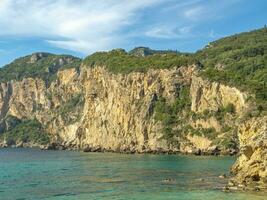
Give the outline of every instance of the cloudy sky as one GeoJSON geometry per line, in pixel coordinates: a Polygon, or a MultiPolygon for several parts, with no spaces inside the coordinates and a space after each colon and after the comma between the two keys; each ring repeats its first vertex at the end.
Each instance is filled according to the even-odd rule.
{"type": "Polygon", "coordinates": [[[129,50],[137,46],[148,46],[155,49],[171,49],[183,51],[193,52],[203,47],[209,42],[225,36],[262,27],[267,23],[267,0],[153,0],[37,0],[0,0],[0,66],[10,62],[17,57],[26,55],[38,51],[70,54],[83,57],[96,51],[105,50],[109,50],[115,48],[123,48],[129,50]]]}

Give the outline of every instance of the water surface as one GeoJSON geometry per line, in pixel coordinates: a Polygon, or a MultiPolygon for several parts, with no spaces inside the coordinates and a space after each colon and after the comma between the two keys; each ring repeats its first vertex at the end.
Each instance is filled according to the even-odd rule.
{"type": "Polygon", "coordinates": [[[265,199],[263,194],[243,193],[230,193],[222,192],[222,188],[227,180],[218,178],[218,176],[228,172],[230,167],[235,161],[235,157],[204,157],[188,156],[166,155],[132,155],[108,153],[88,153],[65,151],[44,151],[29,149],[0,149],[0,200],[65,200],[112,199],[116,200],[123,199],[139,199],[154,200],[161,199],[166,200],[170,199],[185,200],[207,200],[211,199],[222,200],[234,199],[239,200],[261,200],[265,199]]]}

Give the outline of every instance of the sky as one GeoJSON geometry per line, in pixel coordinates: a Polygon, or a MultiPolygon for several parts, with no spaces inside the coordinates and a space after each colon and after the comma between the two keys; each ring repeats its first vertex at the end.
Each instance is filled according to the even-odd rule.
{"type": "Polygon", "coordinates": [[[34,52],[49,52],[59,54],[69,54],[80,57],[84,57],[97,51],[105,51],[117,48],[122,48],[129,50],[139,46],[145,46],[155,49],[170,49],[185,52],[193,52],[202,48],[210,42],[222,37],[263,27],[267,22],[267,0],[154,0],[37,0],[0,0],[0,66],[7,64],[16,58],[30,54],[34,52]]]}

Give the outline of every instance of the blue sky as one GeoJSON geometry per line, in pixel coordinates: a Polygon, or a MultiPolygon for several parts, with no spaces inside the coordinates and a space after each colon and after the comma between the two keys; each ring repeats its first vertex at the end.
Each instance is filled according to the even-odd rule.
{"type": "Polygon", "coordinates": [[[182,51],[193,52],[203,47],[209,42],[228,35],[263,27],[267,22],[267,0],[221,0],[37,0],[0,0],[0,67],[8,63],[18,57],[41,51],[62,54],[71,54],[76,56],[83,57],[96,51],[109,50],[115,48],[122,48],[129,50],[137,46],[146,46],[156,49],[170,49],[182,51]]]}

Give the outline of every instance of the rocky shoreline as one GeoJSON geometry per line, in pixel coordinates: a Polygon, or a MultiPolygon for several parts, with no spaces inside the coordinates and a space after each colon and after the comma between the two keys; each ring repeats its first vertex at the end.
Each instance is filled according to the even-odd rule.
{"type": "Polygon", "coordinates": [[[229,191],[233,192],[234,191],[238,191],[255,192],[267,192],[267,185],[259,184],[261,183],[252,182],[248,184],[244,183],[242,184],[238,182],[235,181],[233,177],[230,177],[230,178],[227,184],[224,188],[223,190],[226,192],[229,191]]]}
{"type": "Polygon", "coordinates": [[[230,156],[234,156],[238,154],[238,151],[233,149],[229,149],[228,151],[222,151],[217,148],[211,149],[207,151],[203,151],[200,149],[194,149],[191,151],[183,151],[175,149],[164,149],[160,148],[156,149],[147,149],[145,148],[141,150],[133,148],[120,149],[116,150],[103,148],[99,146],[94,147],[88,146],[81,148],[74,145],[68,146],[57,143],[53,143],[45,145],[38,144],[32,143],[26,143],[21,142],[12,145],[8,145],[4,143],[0,143],[0,148],[38,148],[42,150],[68,150],[72,151],[93,152],[108,152],[113,153],[134,154],[175,154],[186,155],[207,156],[218,156],[222,155],[225,156],[229,155],[230,156]]]}

